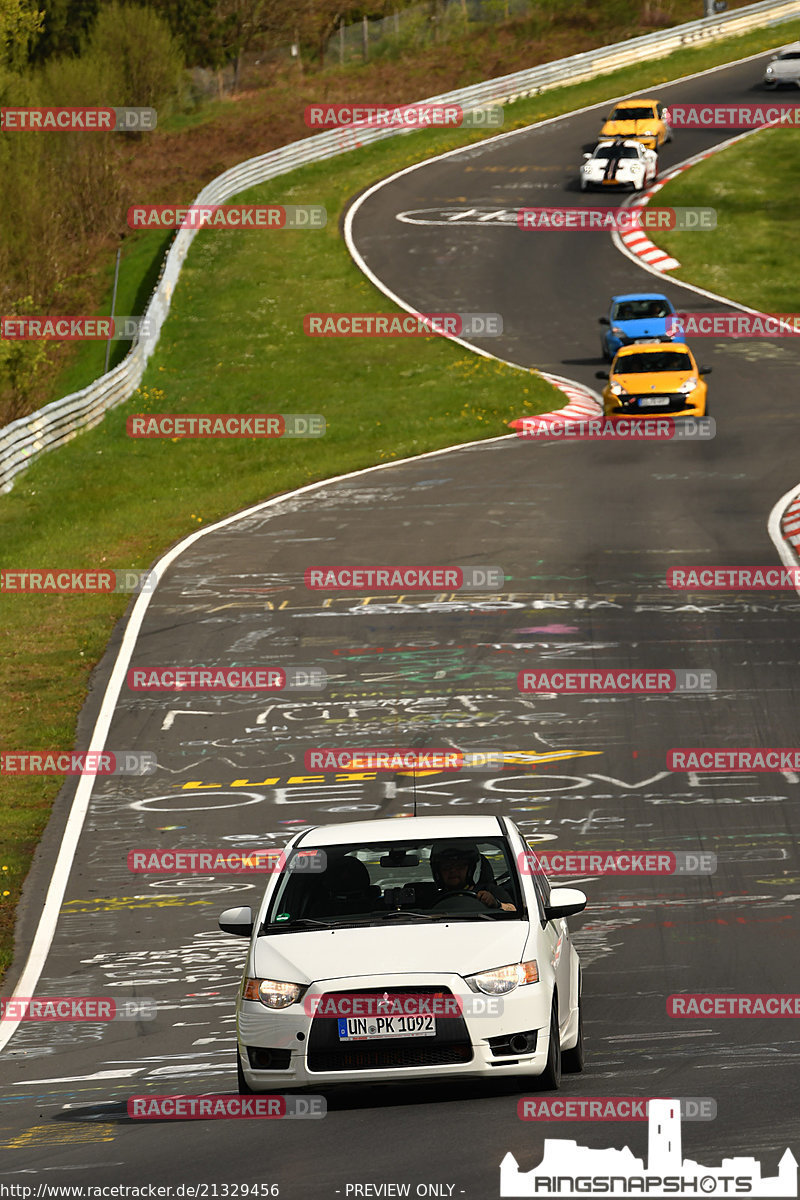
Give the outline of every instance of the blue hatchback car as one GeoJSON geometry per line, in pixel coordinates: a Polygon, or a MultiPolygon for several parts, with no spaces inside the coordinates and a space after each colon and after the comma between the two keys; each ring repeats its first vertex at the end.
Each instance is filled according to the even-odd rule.
{"type": "Polygon", "coordinates": [[[599,318],[599,323],[606,328],[601,335],[602,354],[606,361],[611,361],[620,347],[637,343],[649,343],[672,340],[675,335],[680,336],[678,329],[667,334],[666,327],[667,318],[675,313],[673,305],[665,295],[657,293],[632,293],[612,297],[608,316],[599,318]]]}

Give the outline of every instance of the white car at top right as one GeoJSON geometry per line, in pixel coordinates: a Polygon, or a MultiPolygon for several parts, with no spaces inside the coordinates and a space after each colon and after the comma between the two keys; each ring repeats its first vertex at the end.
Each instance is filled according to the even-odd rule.
{"type": "Polygon", "coordinates": [[[766,68],[763,80],[764,87],[774,88],[780,85],[791,84],[800,87],[800,40],[783,48],[777,55],[773,56],[766,68]]]}

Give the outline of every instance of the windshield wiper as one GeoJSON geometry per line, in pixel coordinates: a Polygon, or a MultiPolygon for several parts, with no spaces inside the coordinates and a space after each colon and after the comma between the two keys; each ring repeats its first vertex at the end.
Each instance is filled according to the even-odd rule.
{"type": "Polygon", "coordinates": [[[278,932],[282,930],[304,925],[323,928],[334,928],[335,924],[326,920],[305,917],[286,922],[265,922],[263,929],[278,932]]]}
{"type": "Polygon", "coordinates": [[[381,919],[386,919],[392,917],[410,917],[422,920],[436,920],[440,919],[441,914],[430,914],[412,910],[395,909],[397,910],[391,910],[381,914],[381,919]]]}

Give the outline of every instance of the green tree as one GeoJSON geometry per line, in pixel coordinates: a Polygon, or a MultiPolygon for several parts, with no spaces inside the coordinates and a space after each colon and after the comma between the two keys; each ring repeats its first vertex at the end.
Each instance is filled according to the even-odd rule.
{"type": "Polygon", "coordinates": [[[54,56],[78,54],[83,40],[90,29],[97,15],[100,0],[40,0],[43,16],[43,28],[34,50],[32,57],[34,62],[41,63],[54,56]]]}
{"type": "Polygon", "coordinates": [[[33,46],[41,31],[43,23],[43,14],[25,0],[0,0],[0,64],[13,67],[21,67],[27,64],[33,46]]]}

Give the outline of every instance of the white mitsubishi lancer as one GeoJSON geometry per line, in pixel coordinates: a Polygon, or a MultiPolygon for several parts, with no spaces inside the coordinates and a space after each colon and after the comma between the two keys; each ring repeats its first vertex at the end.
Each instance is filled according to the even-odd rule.
{"type": "Polygon", "coordinates": [[[539,1077],[542,1088],[559,1088],[562,1070],[581,1071],[583,1063],[580,965],[565,919],[586,907],[586,895],[574,888],[552,888],[518,828],[505,816],[385,819],[317,827],[301,831],[287,847],[280,871],[270,877],[260,909],[230,908],[218,918],[221,930],[251,938],[237,1005],[239,1091],[246,1093],[307,1086],[449,1077],[539,1077]]]}

